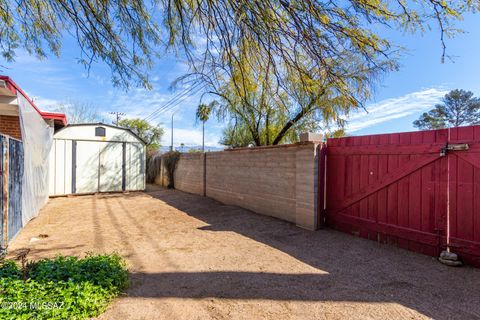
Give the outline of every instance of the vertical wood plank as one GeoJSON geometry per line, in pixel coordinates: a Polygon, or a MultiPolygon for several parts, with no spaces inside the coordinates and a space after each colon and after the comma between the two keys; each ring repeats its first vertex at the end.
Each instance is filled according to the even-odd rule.
{"type": "MultiPolygon", "coordinates": [[[[368,185],[372,185],[377,181],[379,176],[378,171],[378,166],[379,156],[374,154],[369,156],[368,169],[368,185]]],[[[378,221],[378,192],[375,192],[367,198],[368,200],[368,219],[372,220],[376,222],[378,221]]],[[[379,145],[379,135],[371,135],[369,141],[369,145],[379,145]]]]}
{"type": "MultiPolygon", "coordinates": [[[[377,217],[379,222],[386,223],[387,221],[387,188],[382,188],[384,189],[379,190],[377,194],[377,217]]],[[[388,155],[380,155],[378,162],[378,179],[384,175],[388,172],[388,155]]],[[[389,135],[381,135],[379,138],[379,145],[387,145],[389,141],[389,135]]]]}
{"type": "MultiPolygon", "coordinates": [[[[422,184],[422,169],[412,173],[408,179],[408,189],[409,193],[408,200],[408,215],[409,227],[416,230],[422,230],[422,224],[421,222],[422,218],[422,190],[424,187],[422,184]]],[[[415,132],[411,134],[410,143],[413,145],[419,145],[423,144],[423,132],[415,132]]],[[[418,159],[421,155],[411,155],[410,160],[418,159]]]]}
{"type": "MultiPolygon", "coordinates": [[[[387,191],[387,223],[395,225],[398,223],[398,183],[393,183],[392,185],[388,186],[387,191]]],[[[392,172],[394,170],[398,167],[398,155],[388,155],[388,172],[392,172]]],[[[389,142],[390,145],[399,145],[399,134],[391,134],[389,137],[390,141],[389,142]]]]}
{"type": "MultiPolygon", "coordinates": [[[[361,160],[359,155],[353,155],[352,158],[353,165],[352,180],[352,193],[357,193],[360,189],[360,160],[361,160]]],[[[357,203],[351,207],[352,213],[352,215],[356,216],[360,216],[360,205],[361,204],[357,203]]],[[[356,146],[361,145],[361,141],[360,138],[356,137],[352,140],[352,146],[356,146]]]]}
{"type": "MultiPolygon", "coordinates": [[[[470,240],[474,239],[473,235],[474,217],[473,218],[474,210],[474,167],[468,162],[455,156],[457,159],[457,178],[456,182],[457,194],[457,209],[455,213],[456,214],[457,228],[457,236],[463,239],[470,240]]],[[[474,139],[474,129],[472,125],[467,127],[463,127],[457,128],[457,139],[460,141],[470,141],[474,139]]],[[[452,154],[457,154],[464,151],[457,151],[452,154]]]]}
{"type": "MultiPolygon", "coordinates": [[[[475,241],[480,243],[480,168],[474,168],[474,192],[473,196],[474,202],[474,213],[473,230],[474,234],[473,237],[475,241]]],[[[480,126],[474,126],[474,139],[478,145],[480,143],[480,126]]],[[[477,153],[477,155],[480,159],[480,154],[477,153]]]]}
{"type": "MultiPolygon", "coordinates": [[[[457,237],[457,193],[458,165],[457,167],[458,158],[452,153],[447,154],[448,159],[449,183],[448,187],[449,197],[448,209],[449,211],[449,221],[450,237],[457,237]]],[[[454,143],[458,141],[458,132],[457,128],[450,128],[450,134],[449,143],[454,143]]]]}
{"type": "MultiPolygon", "coordinates": [[[[398,225],[405,227],[409,227],[409,176],[401,179],[398,183],[398,225]]],[[[400,145],[410,145],[411,135],[403,132],[400,136],[400,145]]],[[[398,162],[399,166],[406,164],[410,159],[410,155],[400,155],[398,162]]]]}
{"type": "MultiPolygon", "coordinates": [[[[421,230],[427,232],[431,233],[435,233],[434,215],[435,205],[434,207],[435,192],[435,188],[434,169],[437,162],[436,162],[421,169],[421,186],[422,184],[421,193],[421,230]]],[[[435,142],[435,131],[429,130],[431,131],[423,131],[423,143],[429,145],[435,142]]]]}

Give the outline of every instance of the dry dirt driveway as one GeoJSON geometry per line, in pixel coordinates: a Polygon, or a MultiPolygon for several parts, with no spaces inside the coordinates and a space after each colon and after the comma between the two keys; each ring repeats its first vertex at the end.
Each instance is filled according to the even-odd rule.
{"type": "Polygon", "coordinates": [[[37,218],[29,223],[10,247],[12,257],[19,248],[32,248],[30,258],[50,257],[59,254],[83,256],[87,251],[102,253],[117,251],[128,261],[132,284],[126,295],[115,301],[101,319],[420,319],[424,318],[447,319],[480,319],[480,270],[466,267],[454,268],[441,265],[432,258],[329,230],[310,232],[276,219],[255,214],[236,207],[223,205],[213,200],[176,191],[151,187],[146,193],[60,198],[52,199],[37,218]],[[30,244],[29,239],[46,233],[49,237],[30,244]]]}

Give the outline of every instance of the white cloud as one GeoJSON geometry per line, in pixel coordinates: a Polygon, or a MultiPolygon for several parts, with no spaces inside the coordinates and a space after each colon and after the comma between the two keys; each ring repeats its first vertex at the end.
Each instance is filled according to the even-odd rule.
{"type": "Polygon", "coordinates": [[[422,112],[430,109],[449,91],[442,88],[430,88],[398,97],[384,100],[366,107],[368,114],[364,111],[360,111],[351,115],[348,122],[347,129],[348,132],[353,132],[392,120],[401,118],[422,112]]]}
{"type": "Polygon", "coordinates": [[[42,111],[48,111],[53,112],[63,105],[64,104],[60,101],[55,99],[51,99],[33,95],[33,96],[26,92],[28,96],[32,99],[36,106],[42,111]]]}

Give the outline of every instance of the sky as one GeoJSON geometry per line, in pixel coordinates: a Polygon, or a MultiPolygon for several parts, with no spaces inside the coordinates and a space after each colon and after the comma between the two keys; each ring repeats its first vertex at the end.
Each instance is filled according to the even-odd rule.
{"type": "MultiPolygon", "coordinates": [[[[349,135],[357,135],[409,131],[415,130],[412,124],[422,113],[432,108],[450,90],[459,88],[472,91],[476,96],[480,96],[480,40],[480,16],[468,15],[463,22],[459,22],[455,25],[466,32],[447,40],[447,53],[454,59],[441,62],[442,51],[439,30],[434,27],[424,34],[404,34],[397,30],[389,30],[386,34],[393,42],[402,46],[407,50],[400,60],[400,70],[383,76],[375,91],[374,97],[366,103],[366,111],[360,110],[351,114],[346,128],[349,135]]],[[[109,112],[116,111],[125,113],[128,118],[145,118],[158,108],[162,106],[178,93],[170,88],[174,80],[185,73],[187,68],[180,58],[168,56],[158,61],[149,74],[153,87],[151,91],[133,86],[128,92],[112,86],[109,68],[101,64],[94,64],[89,73],[75,60],[79,55],[78,48],[73,41],[66,39],[60,59],[54,56],[41,61],[19,50],[14,63],[1,63],[0,73],[9,76],[32,98],[40,109],[53,112],[59,105],[67,103],[85,103],[96,107],[101,120],[105,123],[112,123],[113,117],[109,112]]],[[[152,122],[165,128],[162,145],[170,145],[172,111],[174,120],[174,145],[201,146],[202,137],[201,124],[195,120],[195,111],[200,98],[197,94],[184,99],[178,106],[167,112],[160,113],[152,122]]],[[[218,147],[222,130],[225,124],[218,121],[212,117],[206,124],[205,142],[207,146],[218,147]]]]}

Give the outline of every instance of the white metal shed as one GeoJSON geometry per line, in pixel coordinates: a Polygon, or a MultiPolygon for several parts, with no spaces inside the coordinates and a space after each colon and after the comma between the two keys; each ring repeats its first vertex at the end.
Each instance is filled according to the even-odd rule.
{"type": "Polygon", "coordinates": [[[145,142],[130,130],[125,128],[98,123],[96,124],[79,124],[69,125],[55,133],[52,148],[50,154],[49,187],[50,195],[83,194],[88,193],[145,190],[145,142]]]}

